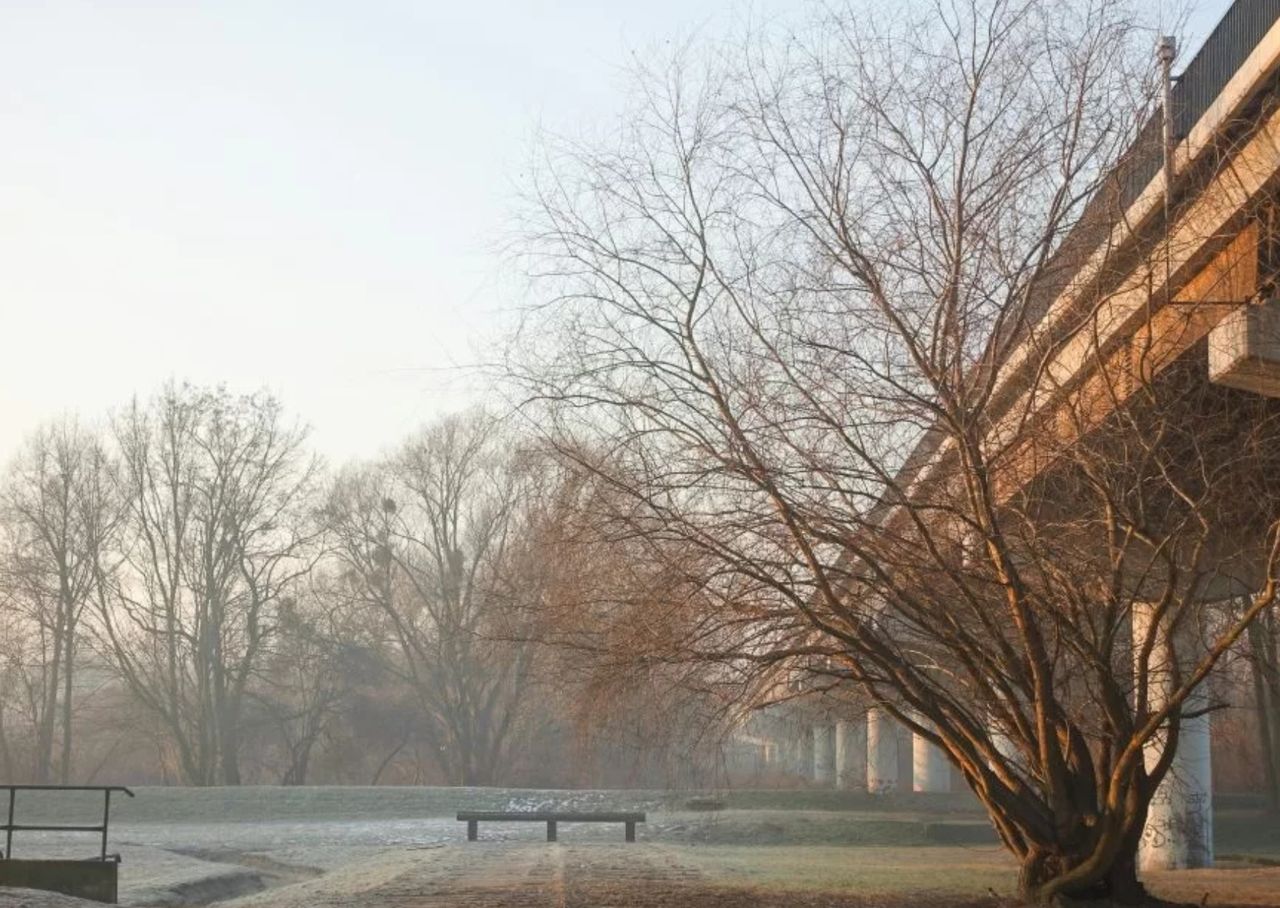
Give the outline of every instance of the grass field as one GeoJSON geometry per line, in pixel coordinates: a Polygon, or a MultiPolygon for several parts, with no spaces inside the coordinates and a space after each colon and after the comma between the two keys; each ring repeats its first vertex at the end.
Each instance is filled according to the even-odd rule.
{"type": "MultiPolygon", "coordinates": [[[[704,793],[637,791],[558,792],[480,789],[332,788],[247,788],[239,789],[141,789],[113,814],[112,844],[122,852],[121,901],[136,906],[220,904],[240,908],[332,906],[497,908],[502,906],[711,908],[762,905],[812,906],[1001,905],[1010,902],[1016,867],[999,847],[974,801],[964,795],[900,795],[885,797],[814,791],[772,791],[704,793]],[[635,845],[622,844],[620,826],[562,825],[559,844],[546,844],[541,824],[481,825],[481,841],[469,844],[453,815],[459,809],[640,808],[649,814],[635,845]]],[[[1280,905],[1280,827],[1245,805],[1226,801],[1216,817],[1220,869],[1155,875],[1149,882],[1163,896],[1207,905],[1280,905]]],[[[18,821],[70,822],[93,813],[92,805],[68,795],[20,804],[18,821]]],[[[93,843],[33,834],[14,843],[19,855],[82,855],[93,843]]],[[[3,908],[25,903],[0,895],[3,908]]]]}

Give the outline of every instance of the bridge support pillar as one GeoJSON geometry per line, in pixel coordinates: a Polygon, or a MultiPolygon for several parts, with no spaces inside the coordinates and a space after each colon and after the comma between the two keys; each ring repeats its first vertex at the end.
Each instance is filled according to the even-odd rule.
{"type": "Polygon", "coordinates": [[[913,791],[920,793],[937,793],[950,791],[950,766],[941,749],[919,734],[912,734],[913,791]]]}
{"type": "Polygon", "coordinates": [[[811,729],[806,726],[802,726],[797,737],[797,745],[795,757],[794,771],[796,775],[806,779],[811,777],[814,766],[814,739],[811,729]]]}
{"type": "MultiPolygon", "coordinates": [[[[1212,783],[1210,744],[1210,717],[1205,714],[1181,720],[1178,746],[1172,765],[1151,801],[1138,857],[1139,870],[1202,868],[1213,866],[1212,783]]],[[[1158,709],[1171,691],[1172,679],[1159,663],[1161,646],[1157,644],[1148,674],[1150,708],[1158,709]]],[[[1133,628],[1135,654],[1151,626],[1153,606],[1143,603],[1134,603],[1133,628]]],[[[1164,748],[1164,735],[1160,734],[1147,745],[1145,757],[1148,768],[1154,767],[1164,748]]],[[[1183,705],[1183,712],[1199,712],[1207,706],[1207,694],[1201,686],[1183,705]]]]}
{"type": "Polygon", "coordinates": [[[782,749],[785,772],[807,779],[811,777],[814,769],[814,736],[810,726],[801,724],[792,727],[782,749]]]}
{"type": "Polygon", "coordinates": [[[836,739],[835,726],[831,724],[819,724],[812,727],[813,749],[813,760],[812,773],[813,781],[820,785],[834,785],[836,777],[836,739]]]}
{"type": "Polygon", "coordinates": [[[869,793],[878,794],[893,792],[898,788],[898,747],[897,730],[891,717],[880,708],[871,708],[867,715],[867,789],[869,793]]]}
{"type": "Polygon", "coordinates": [[[867,736],[865,719],[837,721],[835,728],[835,763],[836,787],[843,790],[856,789],[865,789],[867,777],[867,736]]]}

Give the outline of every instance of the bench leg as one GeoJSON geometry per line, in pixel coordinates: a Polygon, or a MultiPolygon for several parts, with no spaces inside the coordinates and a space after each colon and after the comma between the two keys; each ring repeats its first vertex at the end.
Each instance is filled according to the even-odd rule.
{"type": "Polygon", "coordinates": [[[474,820],[469,820],[467,823],[467,837],[468,841],[476,841],[478,838],[478,821],[474,820]]]}
{"type": "Polygon", "coordinates": [[[547,831],[546,840],[549,842],[557,842],[557,822],[549,820],[547,823],[547,831]]]}
{"type": "Polygon", "coordinates": [[[636,824],[633,822],[625,822],[625,842],[635,842],[636,838],[636,824]]]}

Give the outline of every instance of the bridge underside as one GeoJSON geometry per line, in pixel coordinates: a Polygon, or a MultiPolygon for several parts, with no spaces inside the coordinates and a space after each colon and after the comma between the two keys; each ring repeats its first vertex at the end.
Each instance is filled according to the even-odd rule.
{"type": "MultiPolygon", "coordinates": [[[[1111,555],[1090,512],[1080,510],[1098,476],[1085,476],[1089,466],[1106,462],[1117,474],[1117,488],[1135,484],[1133,477],[1159,461],[1162,481],[1144,489],[1142,507],[1151,514],[1156,535],[1178,536],[1176,527],[1159,525],[1195,516],[1177,497],[1185,494],[1202,503],[1204,520],[1215,529],[1180,568],[1198,575],[1196,595],[1207,603],[1255,593],[1265,581],[1270,535],[1280,500],[1280,398],[1268,394],[1273,371],[1280,376],[1280,357],[1272,363],[1270,349],[1280,347],[1270,330],[1257,334],[1257,325],[1280,324],[1267,315],[1251,324],[1254,335],[1241,342],[1235,325],[1235,377],[1223,382],[1217,328],[1232,319],[1277,310],[1264,295],[1272,289],[1258,266],[1259,230],[1248,226],[1202,269],[1209,279],[1189,281],[1184,294],[1234,282],[1232,293],[1250,301],[1180,301],[1166,311],[1177,313],[1159,332],[1149,328],[1125,354],[1130,370],[1121,394],[1098,395],[1081,382],[1067,398],[1067,408],[1100,407],[1106,412],[1077,410],[1054,431],[1038,433],[1039,443],[1009,446],[1010,473],[1022,476],[1005,500],[1030,526],[1051,527],[1064,553],[1085,572],[1095,560],[1100,577],[1111,555]],[[1223,269],[1226,258],[1242,261],[1241,249],[1250,249],[1244,269],[1223,269]]],[[[870,792],[945,792],[963,784],[941,751],[920,736],[911,736],[882,711],[873,709],[818,720],[802,732],[803,740],[773,749],[788,759],[790,768],[820,785],[870,792]]],[[[1208,712],[1183,720],[1178,754],[1171,771],[1151,805],[1139,862],[1144,869],[1203,867],[1213,863],[1211,720],[1208,712]]],[[[1143,607],[1141,581],[1134,579],[1132,617],[1135,638],[1143,633],[1151,613],[1143,607]]],[[[1187,704],[1190,711],[1200,711],[1209,704],[1202,693],[1187,704]]],[[[1001,749],[1002,731],[991,730],[996,749],[1001,749]]],[[[1152,707],[1163,694],[1153,690],[1152,707]]]]}
{"type": "MultiPolygon", "coordinates": [[[[1240,30],[1224,29],[1208,66],[1232,62],[1178,134],[1172,150],[1157,143],[1137,191],[1120,190],[1118,208],[1082,225],[1089,244],[1063,269],[1072,273],[1026,330],[1028,336],[1001,367],[998,392],[1006,398],[990,432],[997,496],[1033,532],[1050,527],[1063,563],[1102,577],[1111,551],[1096,518],[1080,504],[1098,494],[1096,464],[1114,473],[1116,489],[1138,489],[1138,509],[1158,536],[1177,537],[1178,525],[1200,517],[1214,529],[1177,552],[1179,571],[1194,576],[1193,598],[1209,603],[1252,594],[1264,584],[1270,531],[1280,512],[1280,245],[1280,23],[1261,19],[1248,47],[1231,47],[1240,30]],[[1132,481],[1155,462],[1159,482],[1132,481]],[[1160,152],[1168,152],[1168,166],[1160,173],[1160,152]]],[[[764,749],[769,758],[820,784],[871,792],[949,790],[958,775],[922,737],[911,741],[883,710],[799,708],[799,732],[764,749]]],[[[1204,866],[1212,862],[1210,715],[1185,718],[1177,759],[1150,809],[1141,860],[1145,868],[1204,866]]],[[[1119,576],[1130,592],[1131,636],[1142,634],[1152,621],[1147,603],[1159,593],[1125,564],[1119,576]]],[[[944,487],[949,480],[941,446],[923,457],[927,464],[907,482],[944,487]]],[[[990,741],[1002,755],[1016,751],[1007,735],[993,727],[990,741]]],[[[1235,4],[1229,16],[1265,17],[1260,5],[1235,4]]],[[[1149,698],[1154,709],[1165,693],[1157,683],[1149,698]]],[[[1131,660],[1127,642],[1119,659],[1131,660]]]]}

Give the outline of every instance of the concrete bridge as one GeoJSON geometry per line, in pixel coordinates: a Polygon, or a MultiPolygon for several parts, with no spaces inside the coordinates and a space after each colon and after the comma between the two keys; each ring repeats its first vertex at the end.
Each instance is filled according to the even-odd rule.
{"type": "MultiPolygon", "coordinates": [[[[1280,397],[1280,207],[1274,203],[1280,170],[1280,0],[1237,0],[1178,80],[1170,95],[1168,144],[1159,114],[1144,132],[1076,237],[1079,264],[999,371],[997,396],[1005,415],[992,429],[998,440],[1026,447],[1025,466],[1006,479],[1010,493],[1036,475],[1035,441],[1019,439],[1037,416],[1052,412],[1067,397],[1096,399],[1095,425],[1148,379],[1195,356],[1202,380],[1269,397],[1280,397]],[[1112,288],[1082,328],[1079,299],[1104,279],[1112,288]],[[1134,378],[1116,394],[1115,375],[1134,378]],[[1090,393],[1105,380],[1111,393],[1090,393]]],[[[918,735],[908,742],[887,714],[875,708],[812,722],[798,740],[774,748],[776,759],[803,771],[816,783],[871,792],[951,790],[951,769],[942,752],[918,735]],[[910,748],[910,776],[899,770],[907,764],[902,748],[910,748]]],[[[1213,860],[1211,718],[1206,714],[1184,720],[1176,761],[1151,806],[1139,863],[1145,869],[1211,866],[1213,860]]],[[[947,456],[945,443],[930,452],[915,481],[920,481],[947,456]]],[[[1140,630],[1150,614],[1136,607],[1134,625],[1140,630]]]]}

